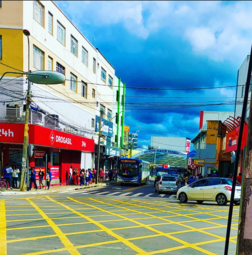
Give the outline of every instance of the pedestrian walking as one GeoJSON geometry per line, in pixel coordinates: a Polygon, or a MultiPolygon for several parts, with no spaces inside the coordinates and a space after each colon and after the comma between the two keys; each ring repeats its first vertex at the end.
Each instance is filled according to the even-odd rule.
{"type": "Polygon", "coordinates": [[[8,186],[9,184],[9,188],[12,189],[11,179],[13,170],[9,165],[9,163],[7,163],[3,170],[5,181],[6,179],[7,188],[8,190],[8,186]]]}
{"type": "Polygon", "coordinates": [[[108,174],[109,178],[109,181],[113,181],[112,180],[113,173],[112,170],[109,170],[108,174]]]}
{"type": "Polygon", "coordinates": [[[104,170],[103,172],[102,168],[100,168],[100,174],[99,172],[100,181],[101,183],[104,179],[104,175],[105,177],[104,170]]]}
{"type": "Polygon", "coordinates": [[[93,168],[93,170],[95,182],[96,184],[97,176],[97,172],[95,168],[93,168]]]}
{"type": "Polygon", "coordinates": [[[50,185],[52,177],[52,172],[51,174],[50,168],[48,168],[46,176],[46,179],[48,190],[50,189],[50,185]]]}
{"type": "Polygon", "coordinates": [[[79,177],[80,179],[80,187],[82,185],[83,175],[83,173],[81,169],[79,177]]]}
{"type": "Polygon", "coordinates": [[[36,190],[37,190],[36,177],[36,172],[33,166],[31,169],[31,174],[30,183],[29,190],[33,189],[32,188],[32,184],[34,184],[36,190]]]}
{"type": "Polygon", "coordinates": [[[41,167],[38,174],[39,176],[39,185],[41,190],[41,185],[43,189],[44,185],[43,187],[44,172],[43,173],[42,169],[41,167]]]}
{"type": "Polygon", "coordinates": [[[91,185],[92,181],[92,176],[91,169],[88,169],[89,175],[89,182],[91,185]]]}
{"type": "Polygon", "coordinates": [[[86,181],[85,185],[87,186],[89,181],[89,173],[87,169],[86,172],[86,181]]]}
{"type": "Polygon", "coordinates": [[[72,179],[73,171],[72,166],[70,166],[69,171],[69,185],[73,184],[72,183],[72,179]]]}
{"type": "Polygon", "coordinates": [[[17,182],[18,180],[18,176],[20,172],[18,168],[17,170],[15,165],[12,166],[13,172],[12,173],[13,183],[12,187],[18,188],[17,182]]]}
{"type": "Polygon", "coordinates": [[[77,170],[78,169],[74,168],[73,173],[73,185],[77,185],[77,170]]]}
{"type": "Polygon", "coordinates": [[[193,176],[190,176],[189,181],[188,179],[188,184],[190,184],[194,182],[195,180],[193,176]]]}

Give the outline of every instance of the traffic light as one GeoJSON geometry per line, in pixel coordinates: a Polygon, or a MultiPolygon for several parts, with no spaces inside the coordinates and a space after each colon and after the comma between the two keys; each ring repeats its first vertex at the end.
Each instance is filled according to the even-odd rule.
{"type": "Polygon", "coordinates": [[[32,157],[33,156],[33,152],[34,146],[31,144],[29,144],[28,149],[28,153],[29,157],[32,157]]]}

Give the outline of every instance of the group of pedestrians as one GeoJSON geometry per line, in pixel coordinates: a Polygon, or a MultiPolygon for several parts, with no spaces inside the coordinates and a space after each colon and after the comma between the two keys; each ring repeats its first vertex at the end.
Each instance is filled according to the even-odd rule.
{"type": "Polygon", "coordinates": [[[96,177],[96,175],[97,171],[95,169],[91,170],[92,169],[83,170],[85,169],[80,169],[79,171],[75,168],[73,169],[72,165],[69,170],[68,183],[70,185],[87,185],[95,181],[96,177]]]}
{"type": "MultiPolygon", "coordinates": [[[[29,190],[33,189],[32,188],[32,184],[34,184],[35,189],[37,189],[36,176],[36,171],[34,167],[29,167],[29,179],[30,181],[29,190]]],[[[52,177],[52,174],[50,170],[50,168],[49,167],[46,173],[46,184],[48,191],[50,188],[51,181],[52,177]]],[[[44,172],[41,167],[38,173],[39,179],[39,183],[40,189],[44,187],[43,183],[44,177],[45,176],[44,172]]]]}
{"type": "Polygon", "coordinates": [[[7,163],[3,170],[4,175],[4,179],[5,179],[7,184],[7,188],[9,187],[11,190],[14,186],[14,188],[18,188],[18,182],[20,170],[15,167],[17,166],[13,165],[12,167],[7,163]]]}

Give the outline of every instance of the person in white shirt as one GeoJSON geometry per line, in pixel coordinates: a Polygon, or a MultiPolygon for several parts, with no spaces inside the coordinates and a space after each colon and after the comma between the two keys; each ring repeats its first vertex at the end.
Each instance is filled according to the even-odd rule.
{"type": "Polygon", "coordinates": [[[86,184],[84,185],[88,185],[89,179],[89,173],[87,169],[86,171],[86,176],[85,174],[86,178],[86,184]]]}
{"type": "Polygon", "coordinates": [[[18,188],[17,186],[17,182],[19,175],[20,172],[18,168],[17,170],[15,165],[14,164],[12,168],[13,170],[12,174],[13,182],[13,187],[18,188]]]}
{"type": "Polygon", "coordinates": [[[73,184],[72,183],[72,177],[73,171],[72,166],[70,166],[69,173],[69,185],[73,184]]]}

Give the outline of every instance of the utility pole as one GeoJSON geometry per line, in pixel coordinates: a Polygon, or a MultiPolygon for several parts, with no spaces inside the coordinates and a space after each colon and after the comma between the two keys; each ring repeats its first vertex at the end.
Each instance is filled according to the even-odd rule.
{"type": "Polygon", "coordinates": [[[100,146],[101,130],[101,121],[103,116],[103,112],[104,111],[100,110],[100,114],[99,125],[98,142],[98,148],[97,163],[97,169],[96,180],[97,185],[98,183],[98,178],[100,166],[100,146]]]}
{"type": "Polygon", "coordinates": [[[132,154],[133,144],[133,137],[132,135],[130,146],[130,158],[132,158],[132,154]]]}
{"type": "MultiPolygon", "coordinates": [[[[248,132],[246,149],[245,156],[245,163],[242,175],[242,181],[241,194],[240,207],[239,222],[238,231],[237,246],[237,250],[236,254],[251,254],[252,248],[252,230],[251,232],[252,226],[252,103],[250,98],[250,108],[248,124],[248,132]]],[[[244,97],[244,105],[246,105],[245,112],[247,109],[247,104],[248,100],[249,88],[251,83],[252,61],[252,46],[251,49],[250,58],[249,62],[247,78],[244,97]]],[[[238,143],[239,146],[239,140],[238,143]]]]}
{"type": "MultiPolygon", "coordinates": [[[[29,177],[29,163],[27,166],[27,156],[28,158],[27,151],[28,142],[29,116],[29,111],[31,94],[30,93],[31,87],[31,83],[28,78],[28,86],[26,100],[26,113],[25,117],[24,136],[23,144],[22,163],[22,167],[21,176],[20,189],[21,191],[25,191],[25,173],[27,170],[27,180],[29,177]]],[[[24,35],[27,36],[28,42],[28,69],[30,73],[30,45],[29,40],[30,32],[27,30],[23,30],[24,35]]],[[[27,185],[27,189],[28,191],[28,187],[27,185]]],[[[29,183],[29,181],[26,182],[29,183]]]]}

